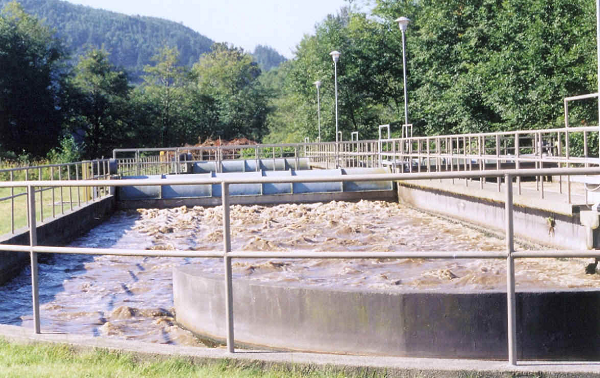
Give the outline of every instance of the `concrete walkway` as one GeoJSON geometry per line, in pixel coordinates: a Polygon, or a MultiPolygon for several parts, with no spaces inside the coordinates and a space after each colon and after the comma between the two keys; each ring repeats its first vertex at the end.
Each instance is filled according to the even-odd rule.
{"type": "Polygon", "coordinates": [[[81,350],[97,348],[125,351],[149,358],[176,356],[190,358],[198,362],[207,360],[226,359],[285,366],[291,363],[342,372],[349,374],[355,373],[366,376],[409,377],[465,377],[469,376],[484,377],[600,377],[600,355],[598,362],[575,362],[523,361],[512,367],[504,361],[433,359],[408,358],[375,356],[358,356],[308,353],[281,351],[260,351],[240,349],[232,355],[222,348],[205,348],[156,344],[99,337],[51,333],[33,334],[31,329],[16,326],[0,325],[0,337],[12,342],[23,343],[48,343],[67,344],[81,350]]]}
{"type": "MultiPolygon", "coordinates": [[[[586,204],[585,190],[583,183],[571,182],[571,204],[568,200],[566,178],[561,184],[557,181],[543,183],[543,197],[541,189],[542,185],[531,181],[521,183],[521,193],[519,194],[517,182],[513,182],[513,196],[515,205],[549,211],[570,216],[579,211],[579,207],[586,204]]],[[[478,180],[452,179],[445,179],[441,180],[411,180],[399,181],[405,185],[414,186],[439,190],[462,195],[499,202],[504,202],[505,198],[506,184],[502,183],[499,191],[497,182],[487,182],[482,185],[478,180]]]]}

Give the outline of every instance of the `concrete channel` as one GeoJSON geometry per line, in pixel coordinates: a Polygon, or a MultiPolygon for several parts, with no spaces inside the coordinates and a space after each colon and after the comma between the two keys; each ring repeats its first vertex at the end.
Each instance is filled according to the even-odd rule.
{"type": "MultiPolygon", "coordinates": [[[[483,358],[506,359],[506,292],[423,293],[415,292],[394,294],[375,292],[294,288],[265,284],[258,285],[237,279],[234,285],[236,316],[236,337],[239,342],[278,349],[294,349],[312,352],[447,358],[455,357],[474,359],[483,358]]],[[[344,182],[318,184],[231,184],[232,203],[310,202],[344,199],[400,199],[418,207],[501,230],[504,224],[502,198],[492,194],[456,192],[444,184],[398,183],[397,193],[391,182],[344,182]]],[[[518,359],[538,359],[595,360],[600,353],[597,319],[600,314],[600,293],[591,291],[524,292],[517,294],[519,340],[518,359]],[[544,316],[549,312],[557,312],[557,316],[544,316]]],[[[90,209],[73,219],[83,208],[39,227],[38,238],[40,245],[63,244],[74,235],[92,227],[116,208],[191,206],[222,204],[218,185],[199,185],[192,187],[177,184],[180,175],[161,175],[135,178],[165,180],[165,185],[118,188],[116,195],[88,205],[90,209]],[[65,224],[79,223],[83,227],[70,234],[63,231],[65,224]]],[[[174,269],[174,295],[178,322],[201,335],[224,339],[224,288],[221,280],[199,274],[191,267],[174,269]]],[[[517,212],[515,229],[526,230],[520,235],[536,242],[565,248],[582,249],[586,230],[578,224],[578,209],[544,204],[524,197],[515,201],[517,212]],[[550,216],[557,222],[550,233],[547,220],[550,216]]],[[[300,170],[268,171],[243,163],[233,172],[202,172],[193,168],[188,176],[219,178],[252,175],[257,177],[332,176],[383,173],[381,169],[341,169],[329,171],[304,171],[300,170]]],[[[550,374],[572,374],[567,363],[557,370],[549,369],[550,374]]],[[[6,243],[26,244],[27,234],[16,236],[6,243]]],[[[597,374],[597,365],[589,364],[579,372],[597,374]]],[[[393,367],[397,360],[392,359],[379,367],[393,367]]],[[[500,370],[500,374],[523,370],[500,370]]],[[[359,366],[371,366],[364,359],[359,366]]]]}
{"type": "MultiPolygon", "coordinates": [[[[40,245],[57,246],[65,245],[78,236],[97,226],[113,213],[116,208],[116,197],[112,195],[94,201],[61,215],[49,221],[38,224],[37,231],[37,237],[40,245]]],[[[28,253],[5,252],[0,251],[0,285],[1,285],[13,278],[30,262],[30,257],[28,253]]],[[[19,230],[13,235],[5,235],[0,238],[0,243],[4,244],[19,245],[29,245],[29,230],[26,228],[19,230]]]]}

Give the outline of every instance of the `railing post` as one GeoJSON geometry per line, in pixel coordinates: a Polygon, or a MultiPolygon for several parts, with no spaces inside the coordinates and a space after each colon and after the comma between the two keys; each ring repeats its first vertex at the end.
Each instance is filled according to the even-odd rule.
{"type": "MultiPolygon", "coordinates": [[[[15,212],[14,187],[11,187],[11,234],[15,234],[15,212]]],[[[13,171],[10,171],[10,182],[14,181],[14,175],[13,171]]]]}
{"type": "Polygon", "coordinates": [[[223,215],[223,231],[224,253],[224,273],[225,279],[226,309],[227,349],[229,353],[234,353],[234,331],[233,308],[232,272],[231,257],[227,255],[231,250],[230,219],[229,194],[229,184],[224,182],[221,183],[222,189],[221,193],[222,197],[223,215]]]}
{"type": "Polygon", "coordinates": [[[138,150],[137,149],[135,153],[136,171],[136,175],[139,176],[141,175],[141,168],[140,155],[140,151],[138,150]]]}
{"type": "Polygon", "coordinates": [[[516,320],[516,306],[515,283],[514,260],[512,253],[514,252],[513,223],[513,195],[512,176],[508,174],[505,177],[506,190],[505,211],[506,251],[507,249],[507,307],[508,325],[507,329],[508,337],[508,359],[510,365],[516,365],[517,343],[516,320]]]}
{"type": "MultiPolygon", "coordinates": [[[[34,333],[40,334],[39,300],[38,268],[37,253],[30,251],[31,267],[32,293],[33,321],[34,327],[34,333]]],[[[28,185],[27,189],[28,207],[29,230],[30,242],[30,247],[37,246],[36,212],[35,207],[35,191],[33,185],[28,185]]]]}
{"type": "MultiPolygon", "coordinates": [[[[519,133],[515,133],[515,154],[514,152],[515,160],[515,166],[518,171],[520,168],[520,135],[519,133]]],[[[517,186],[518,194],[520,195],[522,194],[521,187],[521,177],[519,176],[516,178],[517,182],[517,186]]]]}
{"type": "MultiPolygon", "coordinates": [[[[496,169],[499,170],[501,169],[500,158],[500,136],[496,135],[495,139],[496,147],[496,169]]],[[[499,176],[497,178],[497,188],[499,193],[501,192],[501,188],[502,178],[503,177],[499,176]]]]}

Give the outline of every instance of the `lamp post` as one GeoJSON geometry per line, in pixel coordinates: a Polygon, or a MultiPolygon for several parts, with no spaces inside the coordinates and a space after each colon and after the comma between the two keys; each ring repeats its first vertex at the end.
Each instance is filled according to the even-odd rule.
{"type": "Polygon", "coordinates": [[[315,81],[313,84],[315,85],[317,90],[318,110],[318,137],[320,143],[321,141],[321,126],[320,107],[320,102],[319,89],[321,85],[321,81],[315,81]]]}
{"type": "Polygon", "coordinates": [[[412,21],[405,17],[401,17],[395,20],[399,25],[401,31],[402,37],[402,43],[403,65],[404,89],[405,114],[405,125],[408,125],[408,110],[407,91],[406,68],[405,42],[405,31],[407,30],[408,24],[412,21]]]}
{"type": "MultiPolygon", "coordinates": [[[[598,91],[599,95],[598,100],[598,106],[599,126],[600,129],[600,0],[596,0],[596,9],[597,31],[597,43],[598,65],[597,69],[598,77],[597,76],[598,83],[598,91]]],[[[600,147],[599,149],[599,155],[600,153],[600,147]]]]}
{"type": "Polygon", "coordinates": [[[339,161],[338,157],[339,153],[339,148],[338,143],[339,143],[338,120],[338,105],[337,82],[337,63],[341,54],[340,52],[336,51],[332,51],[330,54],[334,62],[334,73],[335,95],[335,124],[336,128],[335,132],[336,138],[336,168],[339,167],[339,161]]]}

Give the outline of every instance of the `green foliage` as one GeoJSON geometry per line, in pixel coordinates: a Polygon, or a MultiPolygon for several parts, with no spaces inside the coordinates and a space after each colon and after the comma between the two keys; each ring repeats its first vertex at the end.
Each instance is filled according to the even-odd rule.
{"type": "MultiPolygon", "coordinates": [[[[271,103],[278,108],[268,118],[271,143],[292,135],[299,140],[308,135],[313,141],[317,135],[317,105],[314,81],[321,80],[321,105],[323,140],[335,140],[334,67],[328,52],[336,49],[342,53],[338,66],[339,108],[339,126],[346,140],[352,131],[359,131],[361,139],[376,137],[377,125],[390,123],[397,135],[404,120],[402,38],[395,19],[403,14],[412,20],[406,33],[406,41],[409,117],[417,135],[477,132],[556,127],[561,125],[563,97],[596,92],[595,13],[593,0],[574,2],[567,0],[452,0],[441,2],[429,0],[377,0],[371,18],[355,10],[342,9],[339,14],[329,16],[316,26],[314,35],[307,35],[298,45],[295,59],[286,67],[287,76],[281,86],[281,97],[271,103]]],[[[576,105],[571,123],[593,124],[597,122],[597,108],[591,103],[576,105]]]]}
{"type": "Polygon", "coordinates": [[[286,58],[280,54],[274,49],[268,46],[257,45],[252,55],[255,60],[263,71],[268,71],[279,66],[286,61],[286,58]]]}
{"type": "Polygon", "coordinates": [[[75,69],[75,74],[71,83],[74,90],[73,96],[77,111],[70,123],[71,131],[82,134],[85,146],[85,156],[92,159],[103,156],[110,156],[112,149],[122,146],[130,129],[129,120],[130,109],[128,104],[131,90],[125,73],[119,70],[109,62],[109,57],[107,52],[103,50],[92,50],[82,57],[75,69]]]}
{"type": "Polygon", "coordinates": [[[24,12],[18,4],[14,2],[8,4],[0,15],[0,143],[7,151],[17,154],[23,151],[41,156],[57,143],[61,130],[64,113],[61,109],[64,107],[64,84],[66,72],[64,62],[66,55],[60,41],[53,36],[53,31],[41,24],[38,20],[24,12]]]}
{"type": "Polygon", "coordinates": [[[267,101],[268,94],[263,87],[259,79],[261,71],[257,64],[252,61],[252,57],[241,49],[222,44],[215,44],[211,53],[203,55],[197,64],[193,67],[192,72],[195,78],[199,95],[212,100],[215,107],[214,111],[218,118],[218,123],[213,131],[215,136],[219,136],[224,139],[231,139],[237,137],[247,137],[257,140],[261,139],[266,130],[264,126],[268,112],[267,101]]]}
{"type": "MultiPolygon", "coordinates": [[[[70,67],[66,61],[66,53],[60,40],[54,37],[54,33],[34,17],[29,15],[15,2],[6,6],[0,17],[0,143],[2,158],[15,160],[19,155],[32,154],[34,158],[47,155],[53,161],[69,161],[79,154],[84,158],[92,159],[110,155],[112,149],[120,147],[156,147],[179,146],[211,137],[232,138],[241,136],[259,140],[265,132],[266,117],[270,109],[267,105],[269,92],[264,89],[259,79],[261,71],[250,55],[241,50],[222,44],[215,45],[212,51],[198,59],[192,71],[180,59],[188,59],[189,55],[182,56],[180,49],[166,44],[149,59],[153,64],[144,66],[143,83],[135,88],[131,87],[126,72],[111,62],[111,54],[105,49],[90,49],[80,57],[75,67],[70,67]],[[73,135],[74,139],[66,138],[58,148],[59,135],[73,135]]],[[[69,12],[70,8],[65,3],[47,0],[41,8],[49,4],[66,7],[59,12],[69,12]]],[[[88,7],[75,9],[91,11],[88,7]]]]}
{"type": "MultiPolygon", "coordinates": [[[[177,47],[181,54],[180,62],[185,65],[190,66],[197,61],[200,55],[209,51],[213,41],[189,28],[178,23],[157,18],[126,15],[74,4],[58,0],[18,0],[25,10],[44,20],[47,25],[56,29],[58,36],[64,40],[67,47],[77,56],[84,56],[90,48],[97,49],[104,49],[110,53],[111,63],[118,67],[124,67],[128,70],[133,81],[138,82],[145,66],[151,63],[151,59],[157,49],[164,44],[177,47]]],[[[11,0],[0,0],[1,7],[11,0]]]]}
{"type": "MultiPolygon", "coordinates": [[[[502,1],[482,0],[454,1],[440,3],[429,1],[414,3],[380,1],[376,13],[390,22],[399,14],[408,15],[413,21],[407,32],[407,48],[409,55],[409,91],[413,94],[410,111],[420,128],[427,133],[457,133],[554,127],[562,111],[562,99],[566,96],[594,92],[595,72],[595,21],[592,1],[574,2],[562,0],[530,0],[502,1]]],[[[586,119],[593,120],[593,113],[587,112],[586,119]]]]}
{"type": "Polygon", "coordinates": [[[144,68],[145,72],[143,90],[146,100],[153,104],[154,111],[152,116],[151,129],[158,139],[158,146],[170,146],[177,145],[181,135],[179,129],[185,129],[186,87],[189,83],[189,74],[186,68],[178,66],[179,53],[178,49],[165,46],[151,59],[156,63],[153,67],[149,65],[144,68]]]}
{"type": "Polygon", "coordinates": [[[81,146],[76,143],[74,137],[71,135],[67,135],[62,138],[60,142],[60,146],[51,150],[47,156],[47,160],[52,164],[63,164],[67,163],[78,162],[82,160],[82,155],[81,146]]]}

